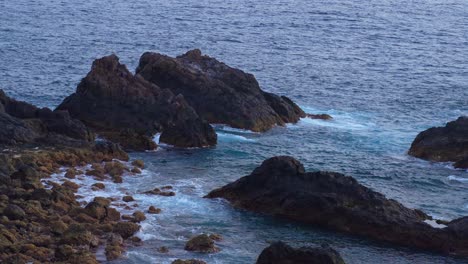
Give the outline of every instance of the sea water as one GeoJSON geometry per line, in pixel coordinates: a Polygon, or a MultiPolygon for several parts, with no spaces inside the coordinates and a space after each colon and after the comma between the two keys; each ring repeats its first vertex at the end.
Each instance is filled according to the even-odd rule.
{"type": "MultiPolygon", "coordinates": [[[[138,210],[145,210],[151,205],[163,209],[161,214],[147,216],[138,235],[144,240],[144,246],[128,248],[125,257],[112,263],[168,263],[177,258],[197,258],[212,263],[254,263],[261,250],[272,241],[282,240],[294,246],[329,244],[340,252],[347,263],[462,263],[467,261],[353,237],[234,209],[223,200],[207,200],[202,197],[212,190],[249,173],[265,159],[277,155],[291,155],[300,160],[308,170],[326,170],[340,172],[354,177],[361,183],[412,208],[418,208],[435,217],[448,220],[468,215],[468,173],[464,170],[455,170],[450,163],[432,163],[408,156],[407,151],[418,132],[433,126],[440,126],[462,115],[468,115],[468,2],[463,0],[369,1],[304,1],[267,0],[263,1],[174,1],[18,0],[0,2],[0,85],[10,96],[41,106],[55,107],[72,92],[89,70],[93,59],[115,52],[132,72],[137,67],[139,56],[146,51],[156,51],[175,56],[195,47],[227,64],[255,74],[263,90],[289,96],[309,113],[327,113],[335,118],[330,121],[303,119],[297,123],[275,128],[262,134],[230,128],[221,124],[215,125],[219,140],[215,148],[179,150],[166,146],[155,152],[131,153],[131,159],[144,159],[146,168],[141,175],[124,177],[123,184],[106,183],[106,190],[95,192],[88,187],[95,181],[85,177],[74,180],[83,185],[79,192],[85,199],[100,196],[120,198],[125,195],[133,195],[138,210]],[[201,233],[218,233],[225,239],[217,244],[221,249],[220,253],[206,255],[187,252],[183,248],[188,238],[201,233]],[[140,193],[163,185],[173,185],[175,197],[150,196],[140,193]],[[169,247],[169,253],[159,253],[157,249],[162,246],[169,247]]],[[[59,182],[62,174],[52,176],[59,182]]]]}

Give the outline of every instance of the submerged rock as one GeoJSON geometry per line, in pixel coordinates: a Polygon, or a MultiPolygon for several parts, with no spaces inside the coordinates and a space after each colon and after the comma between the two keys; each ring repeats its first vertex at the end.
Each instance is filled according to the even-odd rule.
{"type": "Polygon", "coordinates": [[[462,168],[468,168],[468,116],[462,116],[456,120],[447,123],[445,127],[436,127],[430,128],[418,134],[412,144],[408,154],[422,159],[440,162],[455,162],[455,167],[462,168]]]}
{"type": "Polygon", "coordinates": [[[297,122],[301,117],[305,117],[305,113],[287,97],[265,92],[261,90],[257,81],[253,75],[231,67],[210,57],[202,55],[200,50],[196,49],[176,58],[172,58],[161,54],[147,52],[142,55],[136,72],[144,78],[160,87],[169,89],[175,94],[182,94],[191,106],[197,111],[198,115],[211,123],[220,123],[227,124],[233,127],[258,131],[266,131],[274,126],[297,122]]]}
{"type": "Polygon", "coordinates": [[[281,156],[268,159],[264,162],[249,175],[209,193],[206,198],[225,198],[236,207],[289,219],[312,225],[392,243],[450,254],[455,254],[468,256],[468,236],[459,234],[449,229],[434,228],[423,221],[432,219],[422,211],[410,209],[395,201],[360,184],[354,179],[338,173],[330,172],[305,172],[303,165],[292,157],[281,156]]]}
{"type": "Polygon", "coordinates": [[[331,248],[326,246],[322,246],[321,248],[301,247],[302,248],[295,249],[282,242],[275,242],[268,247],[263,250],[257,260],[256,264],[344,264],[345,262],[341,257],[338,252],[331,248]]]}
{"type": "Polygon", "coordinates": [[[90,72],[79,84],[75,93],[68,97],[59,105],[58,110],[68,110],[71,116],[79,119],[105,137],[120,143],[127,149],[136,150],[154,149],[156,146],[151,138],[155,133],[162,132],[160,139],[161,142],[179,147],[200,147],[216,145],[217,138],[213,128],[205,121],[198,116],[181,95],[176,96],[169,90],[160,88],[156,85],[148,82],[138,75],[134,76],[125,66],[119,63],[119,58],[113,54],[94,61],[90,72]]]}

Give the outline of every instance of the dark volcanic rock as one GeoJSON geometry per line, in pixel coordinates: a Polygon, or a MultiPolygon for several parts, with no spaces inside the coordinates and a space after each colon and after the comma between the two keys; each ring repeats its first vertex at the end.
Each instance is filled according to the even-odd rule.
{"type": "Polygon", "coordinates": [[[47,108],[40,109],[28,103],[14,100],[10,98],[0,89],[0,128],[0,144],[7,145],[17,145],[27,143],[46,143],[52,145],[79,145],[85,142],[90,142],[94,140],[94,136],[85,125],[78,120],[71,118],[67,112],[63,111],[53,111],[47,108]]]}
{"type": "Polygon", "coordinates": [[[156,148],[150,141],[152,136],[158,132],[162,132],[160,139],[162,142],[180,147],[197,147],[210,146],[216,144],[216,134],[211,126],[199,117],[195,111],[189,106],[182,95],[175,96],[170,90],[161,88],[144,80],[141,76],[130,73],[124,65],[120,64],[117,56],[111,55],[94,61],[91,71],[79,84],[75,93],[65,99],[57,109],[62,110],[68,110],[71,116],[79,119],[102,135],[111,140],[116,140],[129,149],[138,150],[156,148]]]}
{"type": "Polygon", "coordinates": [[[423,222],[432,218],[418,210],[409,209],[397,202],[360,184],[354,179],[338,173],[328,172],[305,172],[304,168],[300,162],[290,157],[282,156],[271,158],[265,161],[249,175],[209,193],[206,197],[211,198],[221,197],[227,199],[236,207],[289,219],[342,232],[363,236],[378,240],[445,253],[468,255],[468,235],[456,235],[452,230],[435,228],[423,222]]]}
{"type": "Polygon", "coordinates": [[[329,247],[324,246],[320,248],[303,247],[301,248],[295,249],[282,242],[275,242],[268,247],[264,249],[258,258],[256,264],[343,264],[345,263],[337,251],[329,247]]]}
{"type": "Polygon", "coordinates": [[[451,161],[456,162],[455,166],[459,168],[468,168],[468,117],[464,116],[454,121],[447,123],[445,127],[434,127],[419,133],[413,142],[408,153],[411,155],[422,159],[434,161],[445,162],[451,161]]]}
{"type": "Polygon", "coordinates": [[[168,88],[175,94],[183,94],[185,98],[201,117],[212,123],[222,123],[238,128],[249,129],[255,131],[266,131],[274,126],[297,122],[301,117],[305,117],[305,113],[287,97],[268,93],[261,90],[257,81],[253,75],[231,67],[208,56],[202,56],[201,51],[197,49],[175,58],[155,53],[146,53],[142,55],[136,72],[149,81],[163,88],[168,88]]]}

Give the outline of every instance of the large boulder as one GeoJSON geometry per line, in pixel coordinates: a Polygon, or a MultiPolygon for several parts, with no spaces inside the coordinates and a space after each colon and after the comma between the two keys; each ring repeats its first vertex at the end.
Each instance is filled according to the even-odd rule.
{"type": "Polygon", "coordinates": [[[8,97],[0,88],[0,128],[0,144],[5,145],[20,145],[26,143],[46,143],[49,145],[80,145],[94,140],[94,134],[82,123],[78,120],[71,118],[67,112],[63,111],[53,111],[47,108],[38,108],[25,102],[17,101],[8,97]]]}
{"type": "Polygon", "coordinates": [[[128,149],[136,150],[153,149],[157,146],[151,143],[151,137],[158,132],[162,133],[159,141],[180,147],[199,147],[215,145],[217,138],[213,128],[207,122],[200,118],[197,114],[187,103],[182,95],[175,96],[170,90],[161,88],[144,80],[141,76],[130,73],[125,65],[119,63],[119,58],[115,55],[110,55],[94,61],[91,70],[78,86],[76,92],[68,97],[58,106],[57,110],[68,110],[71,116],[79,119],[99,133],[111,140],[116,140],[128,149]]]}
{"type": "Polygon", "coordinates": [[[282,242],[275,242],[268,247],[263,250],[257,260],[256,264],[343,264],[345,263],[337,251],[327,246],[323,246],[319,248],[306,247],[302,247],[297,249],[293,248],[282,242]]]}
{"type": "Polygon", "coordinates": [[[456,120],[447,123],[445,127],[436,127],[430,128],[418,134],[412,144],[408,153],[411,155],[422,159],[441,162],[456,162],[454,166],[461,168],[468,168],[468,116],[462,116],[456,120]]]}
{"type": "Polygon", "coordinates": [[[297,122],[301,117],[305,117],[305,113],[287,97],[265,92],[261,90],[257,81],[253,75],[231,67],[210,57],[202,55],[200,50],[196,49],[176,58],[172,58],[161,54],[147,52],[142,55],[136,72],[147,80],[160,87],[169,89],[175,94],[183,94],[185,98],[201,117],[212,123],[220,123],[227,124],[233,127],[258,131],[266,131],[274,126],[297,122]]]}
{"type": "Polygon", "coordinates": [[[332,172],[305,172],[303,165],[292,157],[280,156],[266,160],[249,175],[209,193],[206,198],[225,198],[236,207],[289,219],[300,222],[329,229],[402,245],[446,253],[468,255],[468,236],[464,235],[456,236],[452,230],[436,228],[425,222],[432,218],[421,211],[407,208],[400,203],[370,189],[360,184],[354,178],[332,172]]]}

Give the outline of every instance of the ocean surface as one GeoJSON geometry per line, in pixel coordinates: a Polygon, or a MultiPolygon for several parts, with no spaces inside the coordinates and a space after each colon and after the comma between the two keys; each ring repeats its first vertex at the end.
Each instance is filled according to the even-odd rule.
{"type": "Polygon", "coordinates": [[[407,156],[407,150],[417,133],[433,126],[440,126],[462,115],[468,115],[468,2],[464,0],[364,1],[353,0],[308,1],[304,0],[226,1],[215,0],[177,1],[76,0],[72,1],[0,0],[0,85],[10,96],[39,105],[53,108],[75,89],[80,80],[87,74],[94,59],[114,52],[133,72],[142,52],[155,51],[174,56],[195,48],[228,64],[254,74],[264,90],[289,96],[309,113],[328,113],[334,117],[333,121],[302,119],[299,123],[277,128],[262,134],[216,125],[220,143],[215,148],[178,150],[165,146],[154,152],[131,153],[132,159],[143,159],[148,166],[140,176],[126,177],[123,184],[106,183],[106,191],[92,192],[88,187],[94,180],[87,178],[77,181],[85,185],[80,191],[88,200],[97,195],[119,197],[131,193],[142,211],[152,205],[163,209],[160,215],[148,215],[139,235],[144,241],[144,246],[128,249],[125,257],[112,263],[168,263],[177,258],[195,258],[205,260],[209,263],[253,263],[261,251],[271,241],[282,240],[295,246],[329,244],[339,251],[347,263],[463,263],[467,261],[352,237],[233,209],[224,201],[202,199],[209,191],[248,174],[265,159],[277,155],[291,155],[302,161],[308,170],[327,170],[340,172],[354,177],[364,184],[413,208],[419,208],[437,218],[450,219],[468,215],[468,171],[454,169],[448,164],[428,162],[407,156]],[[184,244],[191,236],[201,233],[219,233],[225,238],[218,243],[221,253],[207,255],[184,252],[184,244]],[[146,196],[139,192],[170,184],[178,194],[174,197],[146,196]],[[160,253],[156,250],[162,246],[169,247],[169,253],[160,253]]]}

